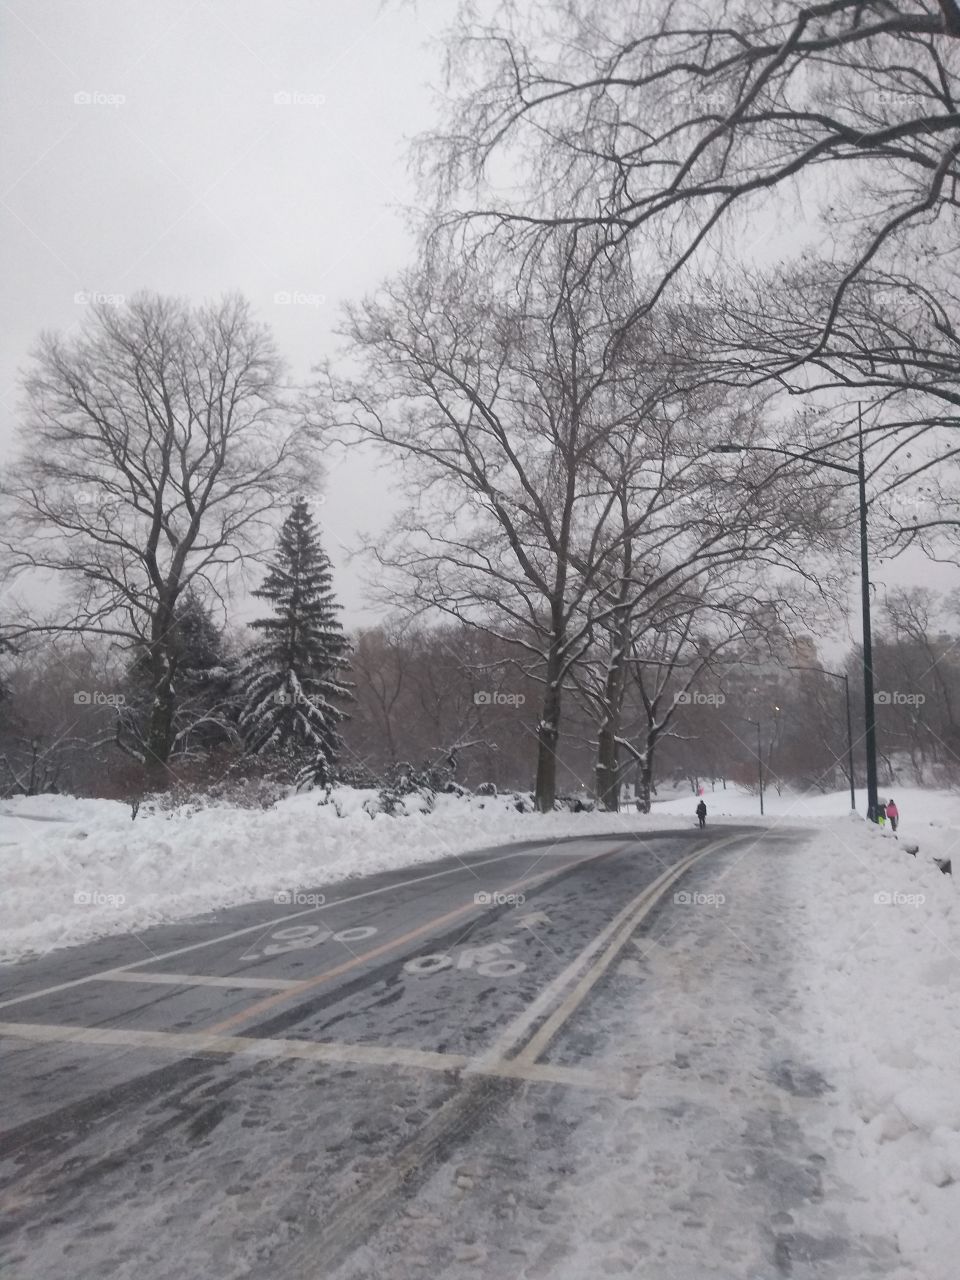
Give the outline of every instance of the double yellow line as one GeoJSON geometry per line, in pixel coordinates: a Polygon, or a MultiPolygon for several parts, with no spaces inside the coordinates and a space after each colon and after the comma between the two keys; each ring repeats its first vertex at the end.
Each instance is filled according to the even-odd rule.
{"type": "MultiPolygon", "coordinates": [[[[381,957],[408,947],[410,943],[435,934],[459,920],[472,915],[480,916],[485,909],[472,900],[423,923],[397,937],[387,940],[318,974],[295,983],[240,1010],[205,1029],[210,1034],[216,1035],[232,1031],[237,1027],[308,994],[330,981],[381,957]]],[[[568,861],[539,873],[521,878],[508,885],[500,893],[511,894],[538,885],[565,874],[577,867],[611,856],[629,847],[629,841],[604,851],[568,861]]]]}
{"type": "Polygon", "coordinates": [[[713,843],[663,872],[621,911],[576,958],[502,1034],[488,1053],[466,1068],[466,1073],[498,1075],[511,1074],[511,1068],[524,1072],[534,1068],[551,1043],[630,940],[640,924],[672,887],[688,870],[705,857],[737,841],[740,836],[731,836],[713,843]]]}

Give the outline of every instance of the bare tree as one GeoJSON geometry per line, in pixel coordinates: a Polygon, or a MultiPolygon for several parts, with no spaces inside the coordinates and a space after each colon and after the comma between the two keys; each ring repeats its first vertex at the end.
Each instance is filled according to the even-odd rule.
{"type": "Polygon", "coordinates": [[[189,589],[214,596],[228,588],[232,573],[262,546],[278,505],[310,483],[309,451],[285,391],[283,367],[267,331],[252,319],[247,303],[237,297],[193,310],[179,300],[141,293],[123,307],[97,306],[84,333],[70,339],[55,334],[42,337],[26,380],[26,408],[21,430],[21,455],[3,484],[4,531],[2,545],[13,571],[48,574],[71,593],[70,618],[23,621],[14,634],[49,631],[107,636],[138,651],[148,669],[152,698],[145,733],[131,747],[149,767],[164,767],[175,748],[177,605],[189,589]]]}
{"type": "Polygon", "coordinates": [[[879,701],[883,703],[882,747],[893,774],[897,757],[908,757],[915,780],[922,785],[927,764],[945,767],[953,774],[960,760],[960,663],[957,659],[956,622],[937,594],[923,589],[890,591],[885,601],[878,647],[879,701]]]}
{"type": "Polygon", "coordinates": [[[26,641],[4,670],[6,693],[0,704],[0,792],[30,795],[61,789],[88,791],[103,774],[117,726],[115,700],[105,701],[97,695],[117,682],[117,662],[111,659],[105,645],[80,646],[75,640],[52,644],[26,641]]]}
{"type": "MultiPolygon", "coordinates": [[[[636,600],[628,623],[613,635],[608,655],[588,655],[575,674],[578,687],[593,710],[599,725],[596,792],[601,806],[615,811],[624,775],[624,754],[636,767],[636,798],[643,812],[649,809],[656,751],[661,740],[677,731],[671,728],[679,710],[693,697],[701,698],[704,677],[723,670],[729,654],[759,643],[788,616],[794,622],[800,611],[786,600],[783,580],[774,580],[767,589],[751,561],[760,549],[748,547],[739,554],[735,543],[730,545],[726,563],[707,563],[698,574],[666,576],[660,594],[636,600]]],[[[723,703],[720,699],[704,698],[704,705],[716,707],[723,703]]]]}
{"type": "MultiPolygon", "coordinates": [[[[668,586],[678,591],[712,567],[754,556],[801,564],[819,517],[822,525],[832,502],[828,486],[801,498],[791,486],[736,485],[723,479],[709,453],[718,439],[752,437],[763,427],[760,406],[743,397],[729,401],[707,386],[680,386],[661,335],[624,322],[635,311],[636,288],[623,255],[597,256],[574,235],[527,265],[481,253],[475,262],[446,268],[437,257],[349,313],[348,333],[365,375],[353,382],[326,375],[319,388],[318,412],[357,438],[386,446],[396,458],[409,501],[388,548],[375,548],[380,562],[403,575],[394,603],[404,596],[414,609],[439,609],[523,647],[543,689],[538,727],[537,806],[553,808],[564,685],[598,627],[629,628],[641,602],[661,598],[668,586]]],[[[606,732],[615,751],[616,726],[606,732]]],[[[611,674],[622,685],[622,666],[611,674]]]]}
{"type": "MultiPolygon", "coordinates": [[[[438,608],[473,624],[495,618],[505,639],[522,643],[543,674],[536,793],[540,809],[553,808],[562,691],[569,667],[584,642],[584,627],[570,625],[593,578],[613,500],[599,485],[587,462],[610,431],[609,404],[599,408],[610,375],[610,320],[600,288],[584,288],[576,273],[577,242],[573,239],[530,281],[525,296],[510,298],[505,275],[490,260],[491,279],[468,267],[449,269],[434,263],[386,288],[381,296],[349,312],[349,335],[367,376],[355,384],[327,377],[320,389],[321,409],[360,438],[388,446],[402,462],[410,502],[396,528],[393,549],[378,555],[404,575],[404,590],[417,608],[438,608]]],[[[603,273],[614,304],[619,288],[620,263],[603,273]]]]}
{"type": "MultiPolygon", "coordinates": [[[[515,200],[473,204],[467,214],[534,235],[559,225],[604,226],[614,238],[644,231],[645,246],[665,245],[663,284],[683,269],[737,213],[757,210],[766,195],[788,187],[799,175],[820,171],[815,195],[825,216],[844,212],[850,191],[856,191],[858,218],[849,224],[851,279],[907,224],[920,228],[931,211],[954,202],[960,137],[955,75],[960,25],[954,0],[761,0],[760,4],[725,0],[707,9],[695,0],[611,4],[600,14],[584,0],[561,5],[502,6],[495,21],[482,22],[473,6],[464,6],[448,45],[455,96],[447,117],[452,123],[423,141],[422,156],[443,201],[464,190],[483,193],[483,180],[493,160],[522,158],[532,179],[515,200]]],[[[838,310],[844,279],[823,314],[826,329],[838,310]]]]}
{"type": "Polygon", "coordinates": [[[465,624],[447,624],[427,627],[394,623],[357,634],[352,664],[356,678],[357,708],[343,735],[358,768],[371,776],[403,761],[416,762],[418,767],[441,764],[456,770],[458,779],[512,786],[525,785],[525,753],[529,739],[525,731],[518,733],[516,708],[525,704],[529,690],[511,662],[518,648],[465,624]]]}
{"type": "MultiPolygon", "coordinates": [[[[444,125],[421,142],[420,155],[442,226],[456,226],[466,241],[486,234],[536,253],[555,235],[586,227],[604,244],[629,241],[646,264],[652,285],[637,302],[637,316],[694,298],[701,340],[694,344],[695,360],[714,347],[703,376],[753,383],[770,379],[794,393],[826,388],[877,407],[866,426],[874,470],[884,468],[904,491],[945,457],[957,459],[955,376],[960,318],[954,288],[960,145],[960,11],[954,0],[782,0],[655,3],[617,0],[599,13],[583,0],[563,4],[501,5],[489,22],[466,4],[448,42],[453,94],[444,125]],[[756,272],[755,240],[796,229],[775,272],[756,272]],[[506,163],[529,177],[509,200],[486,176],[506,163]],[[919,434],[932,431],[921,461],[909,456],[919,434]],[[804,253],[815,233],[821,244],[804,253]]],[[[897,548],[947,532],[957,541],[958,511],[917,514],[892,532],[897,548]]],[[[848,420],[825,413],[814,441],[853,442],[848,420]]]]}

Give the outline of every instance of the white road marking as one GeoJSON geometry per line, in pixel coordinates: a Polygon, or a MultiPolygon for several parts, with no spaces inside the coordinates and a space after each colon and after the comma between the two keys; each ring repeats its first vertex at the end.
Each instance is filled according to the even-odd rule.
{"type": "MultiPolygon", "coordinates": [[[[626,907],[499,1037],[492,1050],[478,1058],[406,1048],[234,1036],[205,1032],[173,1032],[0,1022],[0,1035],[32,1043],[54,1043],[171,1051],[181,1055],[211,1053],[268,1059],[297,1059],[330,1064],[352,1064],[387,1067],[408,1067],[599,1090],[635,1095],[639,1081],[638,1070],[563,1066],[535,1061],[631,938],[636,927],[675,882],[700,859],[742,838],[738,834],[718,841],[667,869],[626,907]],[[553,1011],[517,1056],[509,1056],[524,1040],[530,1028],[553,1007],[553,1011]]],[[[127,971],[116,970],[78,980],[167,981],[187,980],[210,985],[232,985],[232,979],[173,974],[137,974],[127,971]]],[[[294,980],[247,979],[283,989],[301,984],[294,980]]],[[[501,953],[505,944],[491,944],[501,953]]],[[[453,960],[444,956],[446,968],[453,960]]]]}
{"type": "Polygon", "coordinates": [[[296,1058],[327,1063],[421,1067],[441,1071],[458,1070],[467,1060],[460,1055],[442,1054],[408,1048],[219,1035],[202,1032],[172,1032],[109,1028],[89,1028],[60,1025],[19,1023],[0,1023],[0,1035],[41,1043],[77,1044],[124,1048],[157,1049],[188,1055],[202,1052],[270,1059],[296,1058]]]}
{"type": "MultiPolygon", "coordinates": [[[[651,906],[694,861],[738,840],[740,836],[732,836],[718,841],[663,872],[620,912],[540,994],[500,1035],[490,1049],[468,1066],[467,1072],[501,1071],[503,1062],[518,1050],[533,1027],[561,1004],[569,988],[575,984],[594,958],[647,901],[651,906]]],[[[624,942],[629,939],[635,926],[631,923],[624,942]]],[[[531,1061],[523,1054],[525,1063],[531,1061]]]]}
{"type": "Polygon", "coordinates": [[[202,941],[113,968],[0,1001],[0,1009],[69,989],[116,974],[140,968],[145,965],[161,962],[190,952],[257,932],[263,933],[274,925],[345,905],[444,876],[521,857],[534,857],[538,848],[555,849],[554,845],[547,844],[467,864],[397,882],[345,898],[281,916],[273,921],[265,921],[202,941]]]}
{"type": "Polygon", "coordinates": [[[250,962],[296,950],[310,949],[330,939],[343,943],[349,943],[367,939],[378,932],[377,927],[367,926],[353,927],[337,932],[314,925],[297,925],[278,930],[269,935],[272,941],[262,947],[260,952],[246,953],[240,957],[241,961],[250,962]]]}
{"type": "Polygon", "coordinates": [[[580,979],[517,1056],[517,1060],[532,1065],[542,1055],[561,1028],[569,1019],[592,988],[620,953],[642,921],[676,882],[693,866],[713,850],[713,846],[684,860],[668,874],[658,878],[656,891],[650,890],[634,901],[632,914],[610,941],[605,950],[580,979]]]}
{"type": "MultiPolygon", "coordinates": [[[[23,1023],[0,1023],[0,1035],[34,1043],[89,1045],[114,1048],[157,1050],[188,1056],[202,1052],[266,1060],[305,1060],[331,1065],[355,1065],[391,1068],[413,1068],[445,1073],[462,1071],[469,1061],[462,1055],[418,1050],[411,1048],[219,1035],[205,1033],[171,1032],[23,1023]]],[[[475,1073],[533,1083],[557,1084],[595,1090],[630,1091],[635,1087],[626,1072],[537,1064],[505,1062],[499,1068],[489,1067],[475,1073]]]]}
{"type": "MultiPolygon", "coordinates": [[[[499,941],[478,947],[466,947],[459,950],[456,964],[457,970],[472,970],[482,976],[491,977],[506,977],[522,972],[527,968],[526,964],[516,960],[510,955],[511,945],[510,941],[499,941]]],[[[452,955],[445,953],[429,953],[411,959],[404,964],[403,971],[415,977],[430,975],[452,967],[454,960],[452,955]]]]}
{"type": "MultiPolygon", "coordinates": [[[[401,936],[360,954],[351,952],[352,959],[304,980],[299,987],[287,993],[274,993],[214,1024],[209,1030],[215,1033],[227,1033],[263,1014],[266,1010],[278,1007],[372,960],[403,948],[415,939],[438,931],[440,927],[478,909],[476,901],[466,903],[425,921],[401,936]]],[[[511,890],[547,882],[566,872],[611,856],[630,846],[628,841],[605,851],[563,862],[558,872],[556,867],[533,876],[528,874],[510,886],[511,890]]],[[[533,865],[537,865],[543,858],[538,858],[533,865]]]]}
{"type": "Polygon", "coordinates": [[[300,980],[296,979],[265,978],[237,976],[231,977],[170,973],[156,971],[146,972],[118,972],[97,975],[96,981],[139,983],[154,983],[158,984],[192,986],[196,985],[229,988],[243,988],[273,990],[287,989],[298,985],[300,980]]]}

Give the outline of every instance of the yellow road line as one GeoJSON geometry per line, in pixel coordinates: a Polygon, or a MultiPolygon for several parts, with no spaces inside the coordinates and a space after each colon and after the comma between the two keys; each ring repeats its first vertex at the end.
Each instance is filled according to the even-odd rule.
{"type": "Polygon", "coordinates": [[[206,1032],[173,1032],[107,1028],[91,1028],[29,1023],[0,1023],[0,1035],[40,1043],[54,1043],[171,1051],[185,1056],[203,1052],[267,1059],[300,1059],[325,1063],[383,1066],[410,1066],[445,1072],[460,1069],[467,1059],[459,1055],[437,1053],[410,1048],[248,1037],[214,1035],[206,1032]]]}
{"type": "MultiPolygon", "coordinates": [[[[215,1028],[194,1032],[175,1032],[0,1022],[0,1035],[35,1043],[53,1043],[167,1051],[187,1056],[198,1053],[211,1053],[269,1060],[294,1059],[321,1063],[420,1069],[445,1073],[452,1072],[604,1091],[636,1092],[636,1071],[568,1066],[537,1061],[635,932],[636,928],[678,879],[702,858],[742,838],[738,835],[719,840],[666,870],[625,907],[499,1038],[493,1050],[478,1059],[412,1048],[225,1035],[215,1028]],[[548,1017],[516,1056],[510,1056],[531,1028],[552,1006],[548,1017]]],[[[101,976],[123,981],[206,982],[215,985],[233,985],[233,979],[173,974],[116,973],[101,976]]],[[[331,976],[335,970],[305,982],[293,981],[272,999],[282,999],[331,976]]],[[[566,864],[564,869],[620,851],[626,845],[566,864]]],[[[554,870],[517,882],[516,888],[559,874],[554,870]]],[[[438,918],[440,922],[474,908],[472,903],[438,918]]],[[[411,935],[374,949],[375,954],[399,945],[411,935]]],[[[350,967],[370,957],[369,952],[338,968],[350,967]]],[[[417,935],[437,925],[435,919],[412,933],[417,935]]],[[[275,984],[271,979],[247,979],[251,982],[275,984]]]]}
{"type": "MultiPolygon", "coordinates": [[[[170,1032],[25,1023],[0,1023],[0,1035],[35,1043],[169,1051],[180,1056],[209,1053],[263,1060],[304,1060],[330,1065],[354,1065],[389,1068],[413,1068],[441,1073],[460,1072],[468,1064],[465,1055],[433,1052],[399,1046],[389,1047],[287,1039],[213,1035],[202,1032],[170,1032]]],[[[554,1084],[603,1091],[621,1091],[626,1087],[624,1075],[614,1070],[592,1070],[588,1068],[505,1062],[500,1070],[487,1069],[479,1074],[534,1083],[554,1084]]]]}
{"type": "MultiPolygon", "coordinates": [[[[721,839],[667,869],[620,911],[617,915],[505,1030],[487,1052],[468,1066],[467,1071],[501,1070],[504,1060],[533,1062],[526,1052],[517,1053],[530,1029],[558,1005],[566,1010],[567,1019],[596,980],[591,981],[571,1007],[566,993],[594,958],[612,939],[619,938],[622,931],[626,930],[624,940],[618,943],[614,955],[621,949],[643,917],[634,918],[638,912],[651,909],[667,889],[699,859],[740,839],[739,835],[721,839]]],[[[551,1019],[552,1037],[563,1023],[551,1019]]]]}
{"type": "Polygon", "coordinates": [[[633,935],[637,927],[675,883],[694,865],[713,850],[709,849],[692,856],[684,861],[668,875],[661,878],[655,889],[640,895],[631,905],[632,913],[615,934],[606,949],[582,977],[516,1057],[517,1062],[532,1064],[537,1061],[633,935]]]}
{"type": "MultiPolygon", "coordinates": [[[[264,998],[212,1025],[207,1030],[216,1034],[226,1032],[298,996],[314,990],[329,981],[384,955],[402,948],[419,938],[431,935],[443,927],[470,914],[482,912],[487,907],[473,900],[429,920],[398,937],[384,942],[364,952],[352,955],[349,959],[286,990],[264,998]]],[[[629,846],[631,841],[602,852],[566,862],[561,866],[517,881],[505,887],[501,892],[507,895],[566,873],[574,868],[614,854],[629,846]]]]}
{"type": "Polygon", "coordinates": [[[462,860],[462,865],[406,879],[347,897],[286,914],[223,934],[165,952],[146,956],[122,966],[88,975],[0,1001],[0,1009],[80,986],[107,976],[111,977],[155,963],[254,933],[262,933],[303,917],[316,914],[382,894],[467,870],[473,870],[515,858],[533,856],[538,848],[547,849],[553,857],[556,844],[545,842],[542,846],[537,845],[493,858],[469,863],[462,860]]]}

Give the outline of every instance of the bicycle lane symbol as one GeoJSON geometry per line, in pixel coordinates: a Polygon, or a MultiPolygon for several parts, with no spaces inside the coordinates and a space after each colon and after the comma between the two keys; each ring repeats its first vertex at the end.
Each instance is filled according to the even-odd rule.
{"type": "Polygon", "coordinates": [[[270,935],[271,940],[258,951],[245,954],[239,958],[243,961],[253,961],[294,951],[312,948],[330,939],[347,944],[360,941],[373,936],[378,930],[374,927],[364,926],[344,929],[337,932],[315,925],[296,925],[277,930],[270,935]]]}
{"type": "Polygon", "coordinates": [[[510,955],[511,943],[503,941],[480,947],[470,947],[460,948],[452,954],[444,953],[431,953],[411,959],[404,964],[403,971],[412,976],[427,976],[455,967],[459,970],[472,971],[479,975],[487,977],[508,977],[524,971],[527,966],[510,955]]]}

